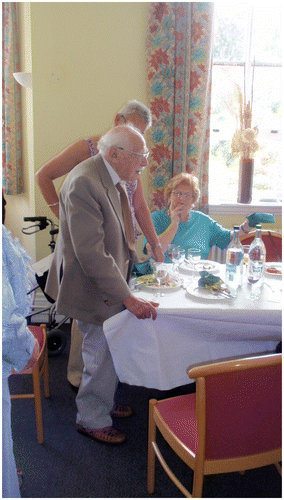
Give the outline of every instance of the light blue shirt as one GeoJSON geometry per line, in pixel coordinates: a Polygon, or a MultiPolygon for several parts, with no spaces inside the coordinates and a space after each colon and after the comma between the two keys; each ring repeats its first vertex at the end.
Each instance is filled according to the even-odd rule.
{"type": "MultiPolygon", "coordinates": [[[[178,245],[187,251],[190,248],[197,248],[201,250],[201,258],[206,259],[211,249],[211,247],[215,245],[223,250],[230,242],[231,236],[231,232],[219,224],[210,217],[202,212],[191,210],[189,220],[186,222],[180,222],[176,233],[172,243],[178,245]]],[[[152,213],[151,215],[155,229],[158,235],[162,234],[169,226],[171,222],[171,219],[165,210],[160,210],[152,213]]],[[[166,251],[165,256],[165,262],[171,262],[166,251]]],[[[146,240],[144,237],[144,249],[145,251],[146,240]]]]}

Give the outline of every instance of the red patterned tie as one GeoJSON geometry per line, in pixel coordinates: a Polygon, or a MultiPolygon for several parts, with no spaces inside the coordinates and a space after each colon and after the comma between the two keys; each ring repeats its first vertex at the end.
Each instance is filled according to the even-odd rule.
{"type": "Polygon", "coordinates": [[[123,219],[124,221],[126,241],[128,245],[129,249],[135,251],[135,236],[132,217],[131,211],[128,199],[128,197],[123,186],[119,183],[117,183],[116,186],[120,194],[120,198],[121,202],[123,219]]]}

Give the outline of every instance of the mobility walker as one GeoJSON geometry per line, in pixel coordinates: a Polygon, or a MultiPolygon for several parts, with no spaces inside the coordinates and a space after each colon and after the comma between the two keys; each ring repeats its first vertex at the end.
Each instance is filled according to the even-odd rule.
{"type": "MultiPolygon", "coordinates": [[[[48,311],[47,336],[48,352],[49,356],[54,356],[60,354],[65,348],[67,341],[66,333],[59,328],[70,319],[65,316],[58,324],[56,321],[56,304],[54,300],[46,294],[44,290],[48,274],[48,268],[39,276],[35,271],[35,277],[38,285],[28,292],[33,294],[39,287],[46,298],[52,305],[49,307],[35,311],[37,312],[32,311],[27,317],[27,324],[35,324],[36,322],[32,321],[32,318],[37,315],[48,311]]],[[[51,237],[50,243],[48,244],[53,254],[56,244],[54,236],[59,232],[58,226],[54,224],[52,220],[44,216],[33,217],[24,217],[22,220],[32,222],[35,224],[22,229],[22,232],[27,235],[43,230],[50,225],[51,229],[49,233],[51,237]]]]}

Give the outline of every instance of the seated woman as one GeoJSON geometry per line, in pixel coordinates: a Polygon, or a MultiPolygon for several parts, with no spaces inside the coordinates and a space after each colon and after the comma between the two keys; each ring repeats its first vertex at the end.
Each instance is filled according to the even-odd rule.
{"type": "MultiPolygon", "coordinates": [[[[211,247],[215,245],[223,250],[227,247],[231,240],[232,232],[219,224],[210,217],[202,212],[193,210],[194,205],[198,202],[200,191],[198,185],[198,179],[193,175],[186,173],[182,173],[173,177],[165,188],[165,199],[168,206],[168,210],[160,210],[152,213],[152,219],[165,255],[165,262],[171,262],[167,252],[167,248],[170,243],[178,245],[186,251],[191,248],[197,248],[201,250],[201,259],[206,259],[211,249],[211,247]]],[[[246,220],[240,228],[240,236],[249,231],[248,221],[246,220]]],[[[146,249],[150,257],[154,257],[150,246],[144,239],[144,250],[146,242],[146,249]]]]}

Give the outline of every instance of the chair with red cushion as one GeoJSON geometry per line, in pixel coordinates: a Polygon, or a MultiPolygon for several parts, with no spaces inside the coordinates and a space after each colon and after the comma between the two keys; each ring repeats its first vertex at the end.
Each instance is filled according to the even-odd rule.
{"type": "Polygon", "coordinates": [[[12,376],[19,376],[28,374],[32,374],[33,386],[33,392],[29,394],[15,394],[11,395],[11,399],[20,399],[33,398],[35,403],[36,428],[37,432],[37,440],[40,445],[44,442],[43,425],[41,394],[40,377],[43,377],[44,396],[48,398],[50,397],[49,382],[48,352],[46,337],[46,325],[41,325],[39,326],[30,326],[28,327],[38,341],[40,350],[38,359],[33,368],[25,370],[19,373],[12,374],[12,376]]]}
{"type": "Polygon", "coordinates": [[[204,475],[243,471],[272,464],[280,471],[281,451],[281,370],[282,354],[274,354],[203,365],[189,369],[188,376],[196,381],[196,393],[162,400],[150,400],[149,405],[148,473],[147,488],[150,494],[154,492],[155,462],[156,456],[171,479],[186,497],[202,497],[204,475]],[[156,426],[173,451],[194,471],[192,495],[181,483],[167,465],[156,442],[156,426]]]}
{"type": "MultiPolygon", "coordinates": [[[[282,233],[280,232],[267,230],[263,230],[261,234],[264,243],[266,248],[266,262],[282,262],[282,233]]],[[[240,242],[244,245],[249,245],[253,240],[256,232],[252,231],[247,234],[241,237],[240,242]]]]}

